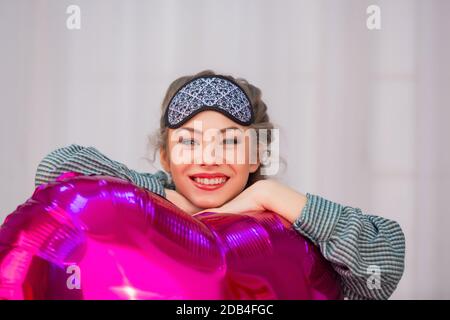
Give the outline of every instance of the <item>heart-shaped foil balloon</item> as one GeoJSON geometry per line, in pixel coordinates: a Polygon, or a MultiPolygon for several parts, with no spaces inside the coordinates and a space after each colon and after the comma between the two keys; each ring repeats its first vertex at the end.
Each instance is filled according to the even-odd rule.
{"type": "Polygon", "coordinates": [[[8,216],[0,230],[0,298],[5,299],[338,299],[342,297],[338,276],[313,244],[296,232],[288,222],[273,212],[250,212],[243,214],[204,213],[190,216],[164,198],[119,178],[103,176],[84,176],[73,172],[59,177],[56,181],[36,188],[33,196],[8,216]]]}

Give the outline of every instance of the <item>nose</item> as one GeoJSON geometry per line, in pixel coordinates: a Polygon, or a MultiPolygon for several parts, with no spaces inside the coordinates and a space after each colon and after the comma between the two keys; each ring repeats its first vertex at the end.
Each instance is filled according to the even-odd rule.
{"type": "Polygon", "coordinates": [[[212,165],[216,166],[224,163],[224,156],[220,149],[221,147],[214,138],[214,141],[204,141],[203,146],[200,153],[198,151],[195,155],[196,162],[194,162],[203,166],[208,166],[212,165]]]}

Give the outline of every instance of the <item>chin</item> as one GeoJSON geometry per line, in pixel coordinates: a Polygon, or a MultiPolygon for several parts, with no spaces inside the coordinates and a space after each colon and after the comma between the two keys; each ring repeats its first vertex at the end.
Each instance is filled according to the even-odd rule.
{"type": "Polygon", "coordinates": [[[202,199],[197,201],[192,202],[195,206],[203,209],[216,208],[221,206],[226,202],[215,199],[202,199]]]}

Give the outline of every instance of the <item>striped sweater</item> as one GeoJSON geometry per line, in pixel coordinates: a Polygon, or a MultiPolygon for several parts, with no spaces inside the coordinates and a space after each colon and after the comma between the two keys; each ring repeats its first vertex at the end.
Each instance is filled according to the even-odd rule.
{"type": "MultiPolygon", "coordinates": [[[[405,243],[404,235],[398,223],[375,215],[364,214],[360,209],[341,205],[319,196],[306,193],[307,199],[306,204],[293,224],[294,229],[317,245],[323,255],[331,264],[340,277],[344,295],[348,299],[385,299],[389,298],[397,286],[402,276],[404,269],[405,243]],[[372,271],[379,272],[374,276],[372,271]]],[[[158,171],[154,174],[137,172],[116,161],[110,159],[93,147],[87,147],[74,144],[69,146],[57,149],[45,156],[36,169],[35,186],[53,181],[62,173],[68,171],[73,171],[88,175],[108,175],[125,179],[139,186],[165,197],[165,188],[174,190],[174,186],[165,171],[158,171]]]]}

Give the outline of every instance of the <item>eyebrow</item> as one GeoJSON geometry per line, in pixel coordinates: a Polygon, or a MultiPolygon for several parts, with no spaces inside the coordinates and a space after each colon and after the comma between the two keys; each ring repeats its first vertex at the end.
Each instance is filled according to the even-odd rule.
{"type": "MultiPolygon", "coordinates": [[[[184,129],[189,131],[191,132],[202,133],[202,132],[193,128],[189,127],[183,127],[179,129],[184,129]]],[[[235,129],[239,130],[241,129],[235,126],[231,126],[233,127],[229,127],[220,129],[220,132],[223,132],[227,130],[235,129]]]]}

